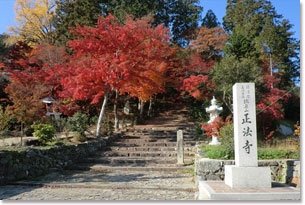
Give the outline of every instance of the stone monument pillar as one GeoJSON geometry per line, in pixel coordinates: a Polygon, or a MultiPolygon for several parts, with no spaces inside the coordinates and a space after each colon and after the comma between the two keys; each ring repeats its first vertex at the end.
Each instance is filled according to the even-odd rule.
{"type": "Polygon", "coordinates": [[[256,119],[255,89],[254,83],[236,83],[233,87],[233,109],[234,131],[235,165],[225,165],[225,184],[226,184],[233,188],[271,188],[271,172],[270,167],[258,167],[257,146],[256,119]]]}
{"type": "MultiPolygon", "coordinates": [[[[210,121],[209,119],[208,124],[210,124],[219,117],[219,113],[224,109],[222,107],[218,107],[217,104],[217,102],[214,96],[213,95],[213,99],[211,101],[211,106],[207,108],[206,107],[206,112],[210,114],[210,121]]],[[[212,136],[212,141],[208,144],[213,145],[218,145],[220,144],[219,140],[217,136],[212,136]]]]}
{"type": "Polygon", "coordinates": [[[177,133],[177,164],[182,165],[184,164],[184,153],[183,138],[183,132],[182,130],[178,130],[177,133]]]}

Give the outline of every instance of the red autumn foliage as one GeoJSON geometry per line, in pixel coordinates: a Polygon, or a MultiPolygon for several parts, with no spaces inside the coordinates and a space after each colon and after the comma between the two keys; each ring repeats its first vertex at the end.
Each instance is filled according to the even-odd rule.
{"type": "Polygon", "coordinates": [[[211,124],[201,124],[202,129],[205,131],[204,134],[210,137],[214,136],[218,137],[222,137],[220,135],[220,129],[224,126],[228,125],[228,124],[232,123],[231,116],[229,115],[224,122],[221,117],[216,118],[211,124]]]}
{"type": "Polygon", "coordinates": [[[184,60],[183,64],[182,69],[178,70],[179,71],[175,70],[175,75],[177,76],[174,76],[177,81],[176,85],[179,86],[180,90],[188,92],[191,96],[198,100],[202,100],[207,99],[213,94],[211,93],[214,87],[214,85],[211,79],[209,79],[209,75],[208,75],[210,70],[213,66],[213,63],[210,61],[208,62],[202,59],[199,54],[194,54],[184,60]]]}
{"type": "Polygon", "coordinates": [[[130,17],[126,17],[126,23],[122,25],[116,22],[114,16],[110,15],[108,17],[100,18],[96,27],[78,26],[71,32],[80,37],[67,43],[74,52],[68,64],[64,65],[63,74],[64,77],[61,82],[65,89],[60,95],[65,98],[71,98],[75,100],[90,100],[92,104],[99,103],[104,94],[115,90],[119,90],[121,94],[127,93],[133,97],[137,97],[143,101],[147,100],[153,95],[164,91],[165,73],[170,68],[168,62],[169,58],[173,51],[169,44],[169,35],[168,30],[161,25],[154,28],[149,24],[147,20],[134,20],[130,17]]]}
{"type": "MultiPolygon", "coordinates": [[[[60,82],[56,73],[51,66],[63,61],[65,58],[65,52],[62,47],[61,49],[51,45],[45,44],[37,47],[31,50],[27,53],[23,55],[20,54],[18,58],[12,59],[6,70],[9,74],[10,78],[10,83],[5,89],[5,91],[8,95],[10,100],[13,104],[8,107],[12,114],[18,116],[18,120],[23,123],[30,122],[45,114],[44,106],[41,100],[43,98],[50,95],[56,98],[56,90],[60,88],[60,82]]],[[[14,51],[15,54],[17,51],[14,51]]]]}
{"type": "Polygon", "coordinates": [[[265,88],[267,92],[261,96],[261,102],[256,105],[256,106],[258,110],[258,126],[259,130],[262,130],[264,136],[266,141],[270,141],[275,131],[273,125],[276,120],[282,119],[284,118],[283,103],[287,102],[291,95],[287,93],[286,92],[285,90],[281,90],[277,88],[271,88],[271,85],[275,86],[278,82],[277,78],[273,76],[273,77],[267,74],[266,74],[263,80],[263,81],[267,83],[265,84],[265,88]]]}
{"type": "Polygon", "coordinates": [[[212,89],[214,86],[212,82],[210,81],[209,80],[207,74],[206,76],[199,74],[201,75],[193,76],[193,75],[188,78],[184,79],[181,89],[186,91],[197,100],[208,100],[212,95],[212,89]]]}
{"type": "Polygon", "coordinates": [[[21,41],[18,41],[15,46],[11,49],[9,51],[6,57],[5,58],[5,67],[6,69],[15,70],[23,70],[26,64],[27,64],[27,60],[30,55],[33,48],[29,46],[25,43],[21,41]]]}

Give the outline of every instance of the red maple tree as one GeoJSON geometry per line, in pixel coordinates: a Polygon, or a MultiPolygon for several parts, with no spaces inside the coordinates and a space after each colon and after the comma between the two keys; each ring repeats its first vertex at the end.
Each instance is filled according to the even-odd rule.
{"type": "Polygon", "coordinates": [[[104,115],[105,108],[111,93],[115,92],[119,94],[128,94],[133,97],[137,97],[141,100],[146,100],[155,94],[163,91],[164,83],[166,79],[165,73],[170,67],[168,63],[172,50],[169,44],[169,31],[161,25],[153,27],[145,20],[138,19],[134,21],[131,17],[127,16],[124,25],[118,23],[113,15],[109,15],[99,19],[96,27],[81,26],[77,26],[73,33],[80,38],[68,42],[68,45],[74,53],[69,62],[63,66],[61,84],[65,87],[60,97],[76,100],[90,100],[92,104],[98,104],[102,98],[104,98],[98,122],[97,131],[97,136],[100,136],[101,123],[104,115]]]}

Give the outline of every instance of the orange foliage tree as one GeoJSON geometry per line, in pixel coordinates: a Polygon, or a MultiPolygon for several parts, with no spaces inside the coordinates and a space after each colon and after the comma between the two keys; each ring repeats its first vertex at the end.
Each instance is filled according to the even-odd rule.
{"type": "Polygon", "coordinates": [[[221,27],[208,28],[201,26],[197,32],[198,33],[195,39],[196,40],[193,40],[189,46],[190,49],[202,54],[202,55],[205,59],[210,60],[210,59],[215,60],[219,59],[220,53],[223,49],[226,44],[228,36],[225,32],[221,27]]]}

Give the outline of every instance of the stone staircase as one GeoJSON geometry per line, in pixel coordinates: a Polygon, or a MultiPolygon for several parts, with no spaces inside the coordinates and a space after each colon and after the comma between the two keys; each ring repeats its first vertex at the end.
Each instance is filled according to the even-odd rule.
{"type": "Polygon", "coordinates": [[[196,139],[193,128],[193,124],[187,117],[186,110],[180,109],[176,109],[171,111],[166,112],[142,125],[138,125],[127,129],[121,132],[121,137],[110,144],[105,149],[97,151],[95,155],[62,171],[55,171],[37,180],[16,182],[13,186],[41,187],[30,192],[25,192],[10,199],[51,200],[57,199],[64,200],[174,200],[194,200],[196,189],[192,174],[196,139]],[[183,130],[184,138],[184,165],[177,165],[177,130],[183,130]]]}
{"type": "Polygon", "coordinates": [[[162,113],[157,117],[150,120],[146,121],[144,125],[137,125],[123,130],[120,138],[103,150],[98,151],[95,156],[87,159],[71,168],[78,170],[103,171],[117,170],[128,171],[156,171],[160,172],[165,171],[177,171],[182,170],[184,171],[193,169],[194,155],[194,148],[197,140],[194,131],[194,124],[188,117],[186,108],[175,108],[162,113]],[[184,165],[177,165],[177,130],[183,130],[184,144],[184,165]]]}
{"type": "Polygon", "coordinates": [[[184,138],[184,160],[185,164],[182,166],[177,164],[177,150],[176,146],[177,136],[177,128],[149,128],[138,126],[133,127],[135,128],[130,128],[124,131],[122,135],[119,139],[104,150],[100,150],[94,157],[86,159],[87,160],[73,167],[73,169],[78,169],[94,171],[119,170],[132,171],[166,171],[191,170],[192,168],[194,156],[194,146],[196,142],[192,128],[183,128],[184,138]]]}

